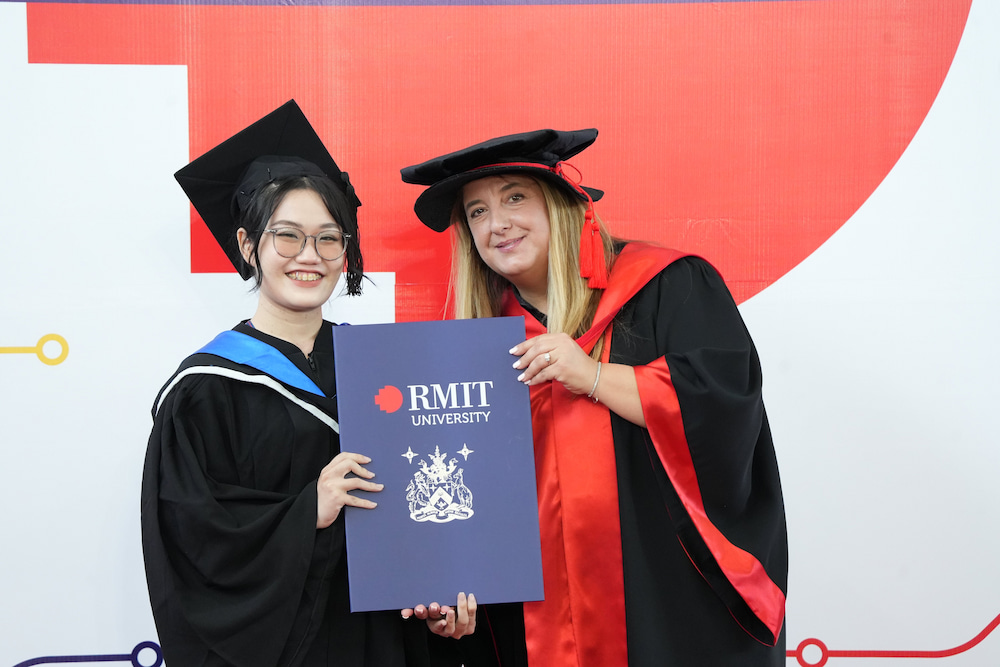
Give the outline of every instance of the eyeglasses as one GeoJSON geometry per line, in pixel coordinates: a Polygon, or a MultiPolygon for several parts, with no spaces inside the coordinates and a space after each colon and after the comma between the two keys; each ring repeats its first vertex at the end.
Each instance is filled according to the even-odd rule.
{"type": "Polygon", "coordinates": [[[316,235],[307,235],[295,228],[276,228],[264,230],[264,233],[271,233],[275,251],[281,256],[287,258],[297,257],[305,248],[306,241],[310,238],[314,240],[314,247],[318,255],[325,260],[335,260],[344,255],[350,235],[334,230],[326,231],[316,235]]]}

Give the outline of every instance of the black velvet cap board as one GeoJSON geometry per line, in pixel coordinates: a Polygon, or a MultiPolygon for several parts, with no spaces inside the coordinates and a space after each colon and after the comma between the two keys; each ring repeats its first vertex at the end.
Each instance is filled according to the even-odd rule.
{"type": "Polygon", "coordinates": [[[415,201],[414,210],[420,220],[428,227],[439,232],[448,228],[455,199],[463,186],[467,183],[484,177],[515,172],[525,172],[554,184],[581,200],[597,201],[604,195],[603,191],[575,184],[562,172],[561,163],[581,152],[596,140],[598,131],[594,129],[567,131],[544,129],[530,132],[502,136],[402,169],[401,176],[405,183],[429,186],[415,201]]]}
{"type": "Polygon", "coordinates": [[[240,255],[235,236],[241,208],[259,187],[277,178],[301,175],[326,175],[344,192],[348,200],[355,208],[360,205],[346,172],[342,172],[295,101],[291,100],[210,150],[175,173],[176,179],[233,265],[244,279],[250,278],[251,271],[240,255]]]}

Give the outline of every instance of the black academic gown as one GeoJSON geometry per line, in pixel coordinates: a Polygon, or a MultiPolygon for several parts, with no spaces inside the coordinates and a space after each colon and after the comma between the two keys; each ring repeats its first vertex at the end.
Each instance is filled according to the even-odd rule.
{"type": "MultiPolygon", "coordinates": [[[[774,449],[761,395],[761,374],[756,350],[724,282],[711,266],[699,258],[687,257],[674,262],[633,298],[615,321],[610,361],[639,367],[664,357],[680,408],[690,454],[708,519],[734,544],[750,554],[763,566],[766,576],[784,592],[787,584],[787,543],[783,503],[774,449]]],[[[612,413],[618,479],[630,666],[776,667],[786,665],[784,625],[776,642],[729,582],[688,516],[646,431],[612,413]]]]}
{"type": "MultiPolygon", "coordinates": [[[[708,520],[723,539],[752,556],[760,567],[741,593],[732,582],[740,580],[721,566],[706,543],[705,534],[700,533],[667,473],[649,431],[610,413],[617,482],[628,663],[629,667],[777,667],[785,664],[785,632],[779,618],[767,628],[754,613],[755,595],[765,590],[782,615],[787,573],[787,546],[784,513],[777,466],[761,395],[761,376],[756,351],[724,282],[710,265],[696,257],[684,257],[670,263],[620,308],[615,306],[609,361],[644,368],[639,389],[647,419],[654,419],[653,404],[679,403],[684,437],[668,445],[689,453],[693,471],[682,489],[688,498],[695,483],[708,520]],[[669,380],[659,383],[656,370],[669,369],[669,380]]],[[[482,606],[476,636],[462,639],[458,647],[469,667],[522,667],[528,664],[523,621],[516,605],[482,606]]],[[[594,578],[586,595],[617,597],[621,592],[594,578]]],[[[579,664],[554,650],[541,666],[579,664]]],[[[528,317],[545,318],[522,301],[520,305],[528,317]]],[[[656,437],[663,443],[661,422],[656,437]]],[[[545,419],[560,419],[558,411],[545,419]]]]}
{"type": "MultiPolygon", "coordinates": [[[[328,426],[269,387],[245,379],[263,375],[259,370],[207,354],[197,354],[185,360],[177,372],[195,366],[211,366],[235,371],[237,378],[198,373],[183,377],[165,394],[155,411],[142,480],[142,537],[148,585],[154,618],[166,662],[171,667],[264,667],[287,666],[406,667],[430,665],[424,623],[402,620],[398,611],[352,614],[349,610],[343,512],[327,529],[316,530],[316,481],[322,468],[340,451],[338,435],[328,426]]],[[[244,323],[234,329],[274,346],[322,389],[323,397],[282,384],[293,395],[336,419],[332,325],[325,322],[317,338],[310,363],[295,346],[259,332],[244,323]]]]}

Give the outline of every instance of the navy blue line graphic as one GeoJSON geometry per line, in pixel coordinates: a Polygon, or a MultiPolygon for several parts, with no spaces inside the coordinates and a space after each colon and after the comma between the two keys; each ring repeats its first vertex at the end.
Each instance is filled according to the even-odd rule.
{"type": "Polygon", "coordinates": [[[36,665],[42,665],[64,663],[130,662],[133,667],[161,667],[163,663],[162,651],[157,643],[150,641],[138,643],[130,654],[107,655],[57,656],[39,657],[19,663],[13,667],[30,667],[36,665]],[[146,649],[153,650],[155,660],[151,663],[146,664],[139,661],[139,654],[146,649]]]}

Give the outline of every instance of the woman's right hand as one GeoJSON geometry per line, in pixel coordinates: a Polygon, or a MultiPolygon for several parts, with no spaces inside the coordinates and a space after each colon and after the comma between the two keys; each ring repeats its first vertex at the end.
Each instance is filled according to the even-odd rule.
{"type": "Polygon", "coordinates": [[[345,505],[368,509],[374,508],[378,505],[370,500],[351,495],[350,491],[360,490],[371,492],[382,491],[383,485],[369,481],[375,474],[362,466],[371,462],[370,458],[361,454],[342,452],[323,468],[317,482],[317,529],[326,528],[336,520],[345,505]]]}
{"type": "Polygon", "coordinates": [[[476,626],[477,602],[473,594],[467,595],[463,592],[458,594],[456,606],[452,607],[435,602],[427,606],[423,605],[401,610],[403,620],[414,617],[425,621],[431,632],[440,636],[453,638],[457,639],[474,633],[476,626]]]}

